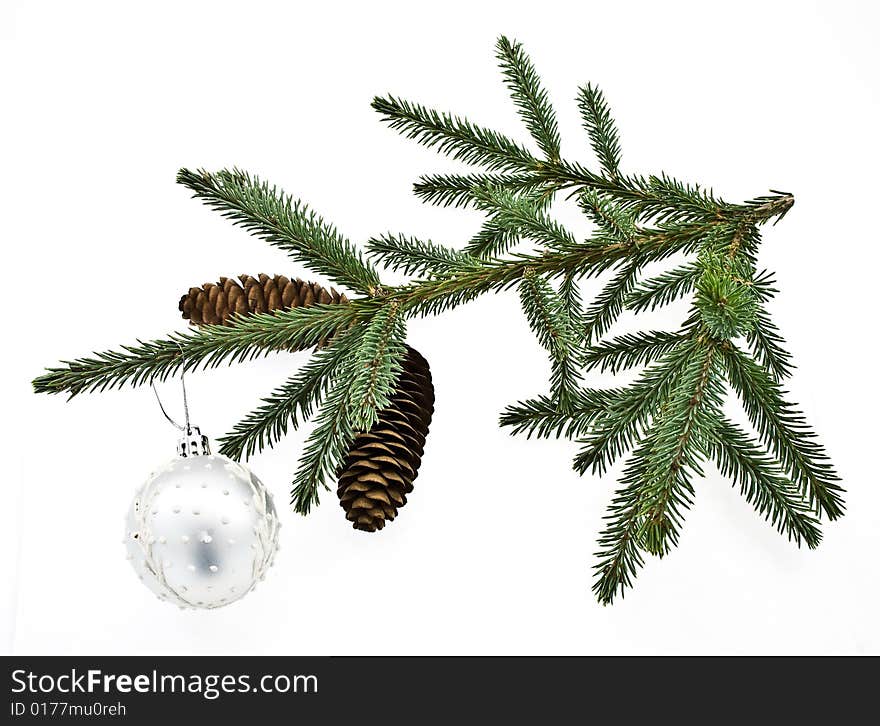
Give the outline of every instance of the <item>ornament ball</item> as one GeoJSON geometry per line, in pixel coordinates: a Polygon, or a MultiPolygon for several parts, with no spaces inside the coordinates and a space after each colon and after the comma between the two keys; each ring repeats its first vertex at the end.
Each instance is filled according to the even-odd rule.
{"type": "Polygon", "coordinates": [[[251,590],[272,564],[278,547],[279,523],[271,495],[257,477],[244,466],[224,456],[208,454],[204,455],[181,455],[152,474],[136,493],[127,514],[125,543],[129,559],[141,581],[161,599],[184,608],[218,608],[238,600],[251,590]]]}

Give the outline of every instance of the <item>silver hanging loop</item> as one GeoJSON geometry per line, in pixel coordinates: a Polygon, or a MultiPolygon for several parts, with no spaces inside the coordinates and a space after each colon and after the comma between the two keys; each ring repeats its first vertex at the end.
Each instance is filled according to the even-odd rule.
{"type": "Polygon", "coordinates": [[[201,434],[199,427],[191,425],[190,420],[187,393],[185,382],[185,361],[183,357],[183,350],[181,346],[182,367],[181,372],[181,380],[185,425],[178,424],[167,412],[162,402],[154,381],[151,381],[151,386],[161,411],[165,418],[176,428],[184,434],[178,442],[178,454],[182,457],[188,457],[211,454],[207,436],[201,434]]]}
{"type": "MultiPolygon", "coordinates": [[[[154,382],[151,382],[151,386],[155,395],[157,402],[164,417],[176,428],[181,431],[186,431],[190,428],[188,420],[185,426],[177,423],[167,412],[160,398],[154,382]]],[[[186,414],[186,402],[185,404],[185,416],[186,414]]],[[[184,395],[184,401],[186,401],[185,394],[184,395]]]]}

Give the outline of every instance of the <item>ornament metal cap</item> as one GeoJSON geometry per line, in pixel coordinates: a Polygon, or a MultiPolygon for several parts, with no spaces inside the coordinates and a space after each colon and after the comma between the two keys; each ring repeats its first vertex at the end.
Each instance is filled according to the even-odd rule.
{"type": "Polygon", "coordinates": [[[190,426],[183,437],[178,440],[178,455],[183,458],[198,456],[208,456],[211,454],[208,436],[201,433],[199,427],[195,426],[190,426]]]}
{"type": "MultiPolygon", "coordinates": [[[[181,372],[181,382],[185,423],[182,425],[178,423],[167,413],[156,388],[155,383],[151,382],[152,389],[163,415],[174,427],[183,432],[183,437],[178,440],[177,450],[180,457],[185,458],[200,456],[210,456],[211,452],[208,437],[202,434],[199,427],[190,425],[190,421],[185,379],[185,363],[181,372]]],[[[181,347],[181,356],[184,351],[181,347]]]]}

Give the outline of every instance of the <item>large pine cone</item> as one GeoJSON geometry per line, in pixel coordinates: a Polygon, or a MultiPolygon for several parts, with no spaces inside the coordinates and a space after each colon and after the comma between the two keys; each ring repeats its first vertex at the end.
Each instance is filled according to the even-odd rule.
{"type": "Polygon", "coordinates": [[[347,518],[356,529],[372,532],[383,528],[386,522],[394,519],[399,508],[406,504],[406,495],[413,490],[413,482],[417,475],[434,407],[434,391],[428,362],[417,350],[407,346],[407,353],[402,363],[402,371],[394,394],[388,407],[380,412],[377,423],[368,432],[357,435],[339,472],[337,493],[347,518]]]}
{"type": "Polygon", "coordinates": [[[258,278],[248,275],[239,275],[240,282],[222,276],[218,283],[206,283],[200,287],[193,287],[180,298],[179,309],[185,318],[195,325],[219,324],[231,326],[230,317],[234,314],[265,313],[277,310],[323,303],[343,304],[348,302],[347,297],[331,287],[329,291],[318,283],[306,282],[298,278],[293,280],[281,275],[269,276],[261,273],[258,278]]]}

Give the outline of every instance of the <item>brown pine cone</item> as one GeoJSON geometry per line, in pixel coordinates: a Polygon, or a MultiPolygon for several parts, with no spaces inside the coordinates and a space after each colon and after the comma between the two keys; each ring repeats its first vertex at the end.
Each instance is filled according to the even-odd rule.
{"type": "Polygon", "coordinates": [[[423,355],[407,345],[407,350],[397,388],[388,407],[380,412],[377,423],[368,432],[357,435],[339,472],[337,493],[347,518],[356,529],[372,532],[383,528],[386,522],[394,519],[399,508],[406,504],[406,494],[413,491],[413,482],[417,475],[425,442],[433,412],[434,392],[429,366],[423,355]]]}
{"type": "Polygon", "coordinates": [[[200,287],[192,287],[179,301],[179,311],[194,325],[218,324],[231,326],[230,317],[234,314],[265,313],[277,310],[323,303],[343,304],[348,302],[348,298],[331,287],[329,291],[318,283],[305,282],[298,278],[293,280],[281,275],[269,276],[261,273],[258,278],[248,275],[239,275],[240,282],[222,276],[218,283],[206,283],[200,287]]]}

